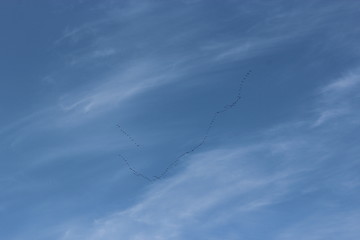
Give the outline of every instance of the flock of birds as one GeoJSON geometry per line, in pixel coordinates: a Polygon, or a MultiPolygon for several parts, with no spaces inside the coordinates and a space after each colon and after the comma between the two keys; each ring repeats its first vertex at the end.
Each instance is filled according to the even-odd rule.
{"type": "MultiPolygon", "coordinates": [[[[203,146],[207,139],[211,130],[214,126],[219,116],[224,113],[235,107],[242,97],[242,90],[245,82],[251,74],[253,70],[249,70],[243,77],[240,82],[236,97],[231,103],[226,105],[221,109],[215,112],[214,112],[213,116],[210,121],[204,135],[199,143],[187,151],[182,153],[171,162],[158,176],[154,176],[151,178],[140,172],[132,167],[128,160],[121,154],[118,156],[123,160],[127,167],[135,176],[140,177],[149,182],[153,182],[165,178],[169,171],[177,165],[179,161],[187,155],[192,154],[202,146],[203,146]]],[[[118,124],[116,125],[125,136],[138,148],[140,148],[140,144],[137,143],[133,137],[129,134],[118,124]]]]}

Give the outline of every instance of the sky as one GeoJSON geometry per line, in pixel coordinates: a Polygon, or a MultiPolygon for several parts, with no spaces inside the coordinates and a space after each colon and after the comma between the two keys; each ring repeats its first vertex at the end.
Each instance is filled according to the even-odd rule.
{"type": "Polygon", "coordinates": [[[360,21],[360,2],[355,0],[342,1],[332,0],[297,1],[293,0],[152,0],[42,0],[36,1],[6,0],[0,2],[0,214],[0,240],[211,240],[294,240],[360,239],[360,131],[360,31],[356,24],[360,21]]]}

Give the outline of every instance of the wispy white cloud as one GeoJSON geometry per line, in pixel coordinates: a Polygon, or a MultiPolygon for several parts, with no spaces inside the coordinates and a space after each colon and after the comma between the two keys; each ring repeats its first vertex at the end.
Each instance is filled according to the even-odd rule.
{"type": "Polygon", "coordinates": [[[201,48],[213,57],[210,57],[215,61],[224,61],[239,60],[243,60],[255,57],[266,53],[272,49],[278,44],[286,39],[285,37],[281,38],[282,37],[274,37],[276,38],[262,39],[248,38],[240,40],[236,42],[224,42],[226,41],[216,43],[208,44],[201,48]]]}
{"type": "Polygon", "coordinates": [[[329,121],[329,120],[341,117],[359,115],[356,110],[358,105],[357,103],[360,95],[358,94],[360,87],[360,73],[359,69],[353,69],[346,72],[339,78],[333,81],[329,84],[323,87],[319,90],[320,98],[318,101],[317,106],[315,112],[319,115],[313,125],[315,127],[319,126],[329,121]]]}
{"type": "MultiPolygon", "coordinates": [[[[76,225],[65,230],[61,240],[71,240],[82,238],[93,240],[126,238],[127,239],[186,239],[185,233],[201,231],[201,237],[213,237],[215,229],[219,227],[229,226],[249,216],[253,219],[260,219],[261,213],[265,211],[271,211],[273,206],[288,202],[300,197],[306,197],[323,188],[322,184],[314,184],[312,180],[322,177],[321,173],[331,160],[334,154],[338,154],[338,148],[328,149],[328,142],[339,134],[340,129],[329,129],[325,132],[321,131],[322,125],[318,125],[318,130],[312,130],[313,123],[319,120],[313,119],[289,123],[273,128],[260,135],[257,143],[235,148],[226,148],[200,153],[188,159],[186,167],[174,176],[151,185],[145,195],[134,205],[97,220],[91,225],[76,225]],[[201,223],[203,227],[197,227],[201,223]]],[[[335,233],[345,239],[360,235],[360,231],[356,227],[356,215],[341,210],[341,203],[333,202],[329,198],[328,202],[340,208],[335,212],[330,213],[323,209],[316,212],[305,214],[301,220],[285,229],[278,229],[269,239],[292,239],[296,238],[313,239],[331,238],[335,233]],[[322,217],[318,214],[326,214],[322,217]]],[[[321,181],[331,181],[333,191],[337,191],[346,185],[353,189],[360,185],[354,183],[355,179],[349,181],[347,172],[342,173],[321,181]]],[[[353,160],[349,159],[336,167],[345,169],[353,165],[353,160]]],[[[345,101],[354,96],[343,95],[340,99],[345,101]]],[[[341,119],[330,119],[326,120],[341,123],[341,119]]],[[[235,232],[240,236],[239,229],[231,230],[235,232]]],[[[321,92],[318,101],[324,97],[321,92]]]]}
{"type": "MultiPolygon", "coordinates": [[[[43,81],[54,84],[59,79],[74,79],[71,71],[83,68],[90,69],[102,62],[111,62],[113,71],[108,68],[97,76],[67,86],[75,87],[70,90],[61,89],[56,103],[44,102],[42,110],[0,129],[3,142],[11,138],[9,147],[19,152],[19,157],[31,155],[31,161],[24,161],[17,173],[41,169],[48,162],[69,158],[84,162],[88,155],[112,153],[125,146],[119,146],[114,137],[97,129],[102,123],[97,122],[90,126],[85,123],[111,115],[127,104],[136,104],[136,100],[148,92],[198,74],[196,68],[207,65],[207,69],[233,61],[248,59],[264,55],[326,25],[343,3],[333,4],[329,7],[317,8],[310,4],[295,7],[288,11],[289,5],[285,0],[269,2],[254,1],[256,7],[245,12],[240,9],[231,17],[219,20],[227,23],[213,26],[213,31],[206,27],[212,24],[204,21],[197,4],[177,11],[175,17],[163,8],[157,13],[159,4],[148,1],[130,1],[119,5],[108,2],[99,18],[80,26],[68,27],[54,44],[65,58],[65,70],[56,70],[59,74],[53,78],[51,73],[43,81]],[[254,25],[241,33],[237,28],[240,22],[236,17],[256,13],[259,7],[269,14],[264,18],[255,15],[254,25]],[[36,146],[29,144],[25,150],[25,143],[37,142],[36,146]]],[[[349,157],[336,147],[347,142],[335,141],[342,129],[353,130],[352,122],[360,123],[360,116],[357,112],[359,95],[359,72],[354,70],[321,89],[311,119],[299,119],[295,122],[283,123],[254,137],[257,142],[250,144],[230,143],[235,147],[220,146],[216,149],[199,153],[182,162],[177,173],[170,177],[149,185],[142,197],[129,206],[98,217],[91,223],[76,218],[41,233],[18,238],[24,240],[28,236],[42,236],[46,239],[54,239],[54,234],[63,240],[87,239],[91,240],[114,239],[187,239],[195,233],[206,239],[216,239],[216,231],[228,234],[220,239],[247,239],[238,229],[252,221],[258,231],[264,222],[264,213],[277,212],[296,198],[312,198],[311,194],[328,190],[320,184],[331,183],[332,193],[342,188],[352,191],[360,186],[358,179],[344,170],[356,166],[352,158],[359,157],[352,146],[345,147],[355,153],[349,157]],[[332,174],[333,164],[342,174],[332,174]],[[326,128],[327,124],[334,124],[335,128],[326,128]],[[332,146],[330,139],[337,143],[332,146]],[[332,159],[334,155],[341,160],[332,159]]],[[[359,231],[356,227],[357,214],[340,210],[329,215],[329,211],[306,213],[276,233],[274,239],[328,239],[335,235],[347,239],[359,237],[359,231]]],[[[6,184],[16,178],[12,171],[13,178],[5,177],[0,178],[13,192],[27,189],[47,189],[52,186],[47,182],[14,185],[6,184]]],[[[105,176],[107,183],[114,181],[125,186],[123,173],[129,173],[122,167],[115,175],[105,176]]],[[[132,115],[141,110],[141,106],[126,114],[132,115]]],[[[113,183],[100,188],[114,187],[113,183]]],[[[334,201],[333,205],[338,206],[342,204],[334,201]]],[[[105,121],[117,121],[112,117],[105,121]]],[[[37,205],[42,205],[42,198],[37,205]]]]}
{"type": "Polygon", "coordinates": [[[356,87],[359,83],[360,85],[360,69],[356,69],[348,72],[343,75],[343,76],[329,84],[321,89],[322,94],[331,94],[330,92],[334,93],[338,95],[346,91],[350,90],[354,87],[356,87]]]}
{"type": "Polygon", "coordinates": [[[79,54],[73,55],[71,55],[67,58],[69,58],[69,64],[73,66],[80,64],[83,64],[88,63],[92,61],[100,61],[105,59],[116,55],[117,53],[118,55],[118,51],[113,48],[107,47],[109,48],[100,49],[94,48],[96,49],[92,51],[89,53],[83,54],[77,55],[79,54]]]}
{"type": "Polygon", "coordinates": [[[59,105],[63,111],[67,112],[70,111],[75,111],[85,113],[108,110],[118,106],[119,104],[128,99],[154,88],[173,81],[182,73],[178,72],[169,71],[166,67],[160,65],[153,61],[139,61],[133,63],[128,67],[116,73],[107,79],[100,81],[94,86],[91,89],[69,94],[61,98],[59,105]]]}
{"type": "MultiPolygon", "coordinates": [[[[269,2],[256,1],[239,5],[233,7],[238,11],[239,16],[244,15],[251,16],[255,18],[254,22],[250,27],[246,26],[239,26],[239,30],[243,33],[238,35],[237,40],[233,37],[230,41],[225,37],[216,39],[212,39],[205,43],[201,49],[210,53],[210,59],[217,61],[225,61],[244,60],[264,55],[294,41],[298,41],[303,38],[319,30],[327,28],[329,24],[333,24],[332,19],[337,16],[339,9],[348,9],[350,5],[340,2],[334,2],[326,6],[316,7],[321,1],[315,1],[311,3],[306,3],[301,6],[291,7],[287,6],[287,1],[281,0],[277,0],[269,2]],[[254,8],[258,11],[248,11],[254,8]],[[258,15],[262,10],[264,15],[258,15]]],[[[358,45],[352,44],[351,49],[356,49],[358,45]]],[[[358,3],[352,3],[354,8],[358,7],[358,3]]]]}
{"type": "Polygon", "coordinates": [[[357,211],[346,212],[334,214],[330,214],[325,216],[319,215],[312,216],[299,223],[294,226],[290,227],[279,234],[279,236],[275,239],[283,240],[302,239],[313,240],[326,239],[333,240],[338,239],[349,240],[358,239],[360,236],[360,231],[358,225],[360,214],[359,210],[355,210],[357,211]]]}
{"type": "Polygon", "coordinates": [[[46,105],[39,111],[24,117],[0,129],[0,134],[10,134],[24,137],[30,134],[46,129],[50,129],[54,127],[61,128],[75,124],[83,123],[96,117],[100,116],[120,107],[129,100],[138,97],[147,92],[155,89],[166,84],[173,83],[181,79],[186,73],[176,66],[176,68],[171,64],[160,64],[156,59],[139,61],[131,63],[126,66],[119,66],[119,70],[109,74],[102,80],[95,80],[88,84],[75,90],[64,93],[59,97],[57,102],[51,102],[46,105]]]}
{"type": "Polygon", "coordinates": [[[76,225],[74,230],[70,227],[63,236],[61,240],[72,240],[80,237],[93,240],[108,239],[117,239],[121,237],[128,239],[184,239],[183,233],[195,231],[198,225],[202,223],[202,237],[211,237],[212,229],[229,224],[249,215],[256,217],[264,209],[271,208],[271,206],[291,199],[290,193],[297,192],[296,187],[299,182],[304,181],[307,172],[314,170],[318,166],[314,164],[310,166],[298,164],[294,168],[288,161],[299,161],[305,156],[298,154],[311,145],[311,141],[300,147],[288,147],[269,155],[275,143],[261,142],[255,145],[234,149],[215,150],[196,155],[189,160],[189,164],[184,171],[175,176],[151,186],[141,201],[126,210],[120,211],[109,216],[95,221],[91,226],[85,226],[81,229],[76,225]],[[267,161],[273,162],[272,158],[276,159],[276,166],[282,166],[269,171],[267,161]],[[296,159],[289,160],[288,153],[298,153],[296,159]],[[217,212],[217,218],[210,217],[217,212]]]}
{"type": "Polygon", "coordinates": [[[341,108],[323,109],[319,109],[319,116],[316,120],[313,125],[313,127],[316,127],[325,123],[334,118],[336,118],[351,113],[351,111],[350,110],[345,108],[346,107],[339,107],[341,108]]]}
{"type": "Polygon", "coordinates": [[[58,39],[54,42],[54,45],[57,45],[61,44],[65,42],[69,42],[73,44],[77,43],[81,40],[88,36],[93,36],[97,31],[96,24],[97,26],[98,22],[92,22],[94,23],[89,23],[80,27],[73,28],[67,27],[64,31],[63,35],[58,39]]]}
{"type": "Polygon", "coordinates": [[[78,237],[95,240],[100,239],[117,239],[121,237],[128,239],[182,239],[182,232],[187,230],[190,224],[199,222],[212,212],[236,199],[236,204],[229,205],[232,210],[227,209],[228,215],[222,215],[222,219],[206,220],[209,229],[214,224],[218,223],[243,212],[255,212],[260,209],[278,202],[289,190],[289,179],[301,170],[293,172],[285,171],[268,174],[259,169],[252,168],[249,163],[252,154],[261,149],[250,149],[224,150],[213,151],[195,156],[191,159],[191,163],[183,173],[151,187],[142,201],[127,210],[121,211],[103,219],[96,220],[90,230],[83,229],[84,233],[74,232],[70,229],[66,231],[62,239],[74,239],[78,237]]]}

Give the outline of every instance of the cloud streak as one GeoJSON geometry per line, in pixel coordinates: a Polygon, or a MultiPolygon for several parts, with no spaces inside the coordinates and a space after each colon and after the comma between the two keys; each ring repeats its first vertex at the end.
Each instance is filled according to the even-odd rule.
{"type": "MultiPolygon", "coordinates": [[[[326,147],[339,133],[338,129],[323,131],[322,125],[317,126],[318,130],[311,130],[313,124],[319,120],[315,117],[309,121],[287,123],[260,134],[256,143],[234,148],[221,148],[197,154],[188,160],[185,169],[178,174],[151,185],[148,190],[138,202],[130,207],[95,221],[91,226],[85,225],[81,227],[69,228],[60,240],[73,240],[80,237],[93,240],[126,238],[127,239],[196,239],[199,235],[203,240],[224,236],[224,228],[229,239],[236,239],[246,236],[246,228],[253,228],[245,219],[256,219],[257,228],[263,229],[262,224],[266,224],[262,218],[263,214],[282,204],[286,205],[298,199],[309,199],[308,201],[322,201],[311,194],[318,191],[323,191],[327,187],[321,184],[331,180],[333,191],[340,191],[348,176],[345,171],[328,179],[325,173],[332,168],[327,167],[338,153],[338,149],[330,149],[326,147]],[[316,184],[312,183],[320,176],[325,178],[316,184]]],[[[307,212],[299,219],[291,220],[288,227],[277,228],[267,235],[268,239],[285,239],[302,238],[310,239],[331,238],[334,234],[349,239],[360,236],[360,232],[356,227],[357,212],[348,213],[337,200],[327,199],[327,203],[335,207],[336,211],[329,211],[326,205],[313,212],[307,212]]],[[[353,164],[356,156],[351,156],[338,166],[343,169],[353,164]]],[[[342,123],[343,119],[333,118],[327,121],[342,123]]],[[[339,100],[347,100],[355,95],[343,96],[339,100]]],[[[333,86],[344,79],[334,81],[326,86],[333,86]]],[[[273,218],[282,218],[281,211],[273,218]]],[[[354,191],[357,185],[353,185],[350,191],[354,191]]],[[[321,93],[318,99],[326,97],[321,93]]],[[[295,208],[287,211],[295,212],[295,208]]]]}

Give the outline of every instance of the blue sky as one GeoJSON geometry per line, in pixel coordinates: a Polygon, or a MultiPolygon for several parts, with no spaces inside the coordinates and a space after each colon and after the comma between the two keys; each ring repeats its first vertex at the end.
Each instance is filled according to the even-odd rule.
{"type": "Polygon", "coordinates": [[[358,239],[360,235],[360,174],[359,150],[360,102],[360,32],[356,26],[360,19],[360,1],[304,1],[282,0],[224,1],[206,0],[152,1],[148,0],[120,1],[63,0],[33,1],[19,1],[0,2],[1,47],[0,128],[0,239],[13,240],[95,240],[142,239],[167,240],[258,239],[287,240],[358,239]],[[242,80],[251,69],[251,73],[244,82],[240,101],[227,111],[219,114],[208,134],[207,129],[214,114],[236,99],[242,80]],[[179,155],[192,149],[202,141],[205,134],[207,139],[199,148],[178,160],[176,166],[171,165],[179,155]],[[153,181],[134,175],[119,154],[125,157],[131,168],[153,181]],[[166,176],[154,181],[171,164],[166,176]]]}

